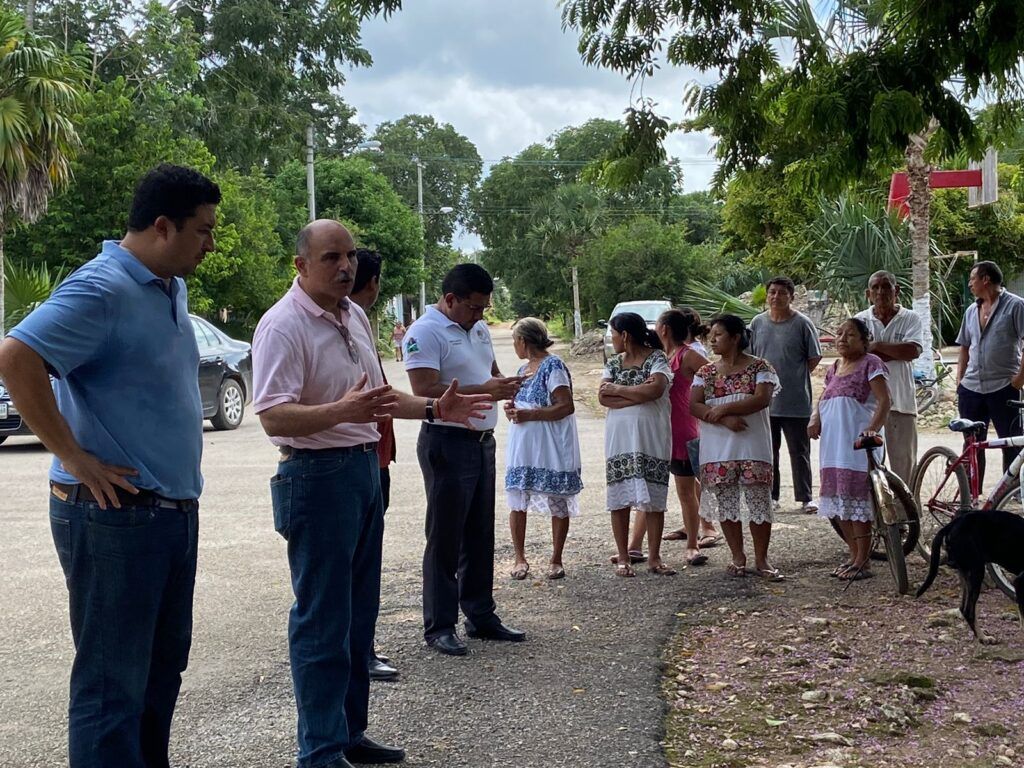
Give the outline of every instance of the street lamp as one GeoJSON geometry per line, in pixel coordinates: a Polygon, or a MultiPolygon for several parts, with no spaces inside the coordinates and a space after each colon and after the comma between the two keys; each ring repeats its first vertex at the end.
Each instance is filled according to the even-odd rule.
{"type": "MultiPolygon", "coordinates": [[[[313,125],[308,125],[306,133],[306,173],[309,222],[316,220],[315,186],[314,171],[315,150],[314,143],[314,132],[313,125]]],[[[381,142],[374,140],[359,142],[354,149],[358,150],[381,151],[381,142]]]]}

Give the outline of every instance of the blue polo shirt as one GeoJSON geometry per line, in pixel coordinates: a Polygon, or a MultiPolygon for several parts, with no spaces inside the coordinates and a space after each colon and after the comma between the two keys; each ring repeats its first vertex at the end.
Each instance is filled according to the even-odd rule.
{"type": "MultiPolygon", "coordinates": [[[[139,474],[129,480],[136,486],[173,499],[195,499],[201,494],[202,410],[198,382],[199,353],[188,313],[186,287],[181,277],[170,280],[169,287],[116,241],[104,241],[101,253],[64,280],[49,298],[8,334],[29,346],[44,359],[57,379],[55,387],[58,407],[81,447],[105,463],[136,468],[139,474]]],[[[77,482],[54,457],[50,480],[69,484],[77,482]]]]}

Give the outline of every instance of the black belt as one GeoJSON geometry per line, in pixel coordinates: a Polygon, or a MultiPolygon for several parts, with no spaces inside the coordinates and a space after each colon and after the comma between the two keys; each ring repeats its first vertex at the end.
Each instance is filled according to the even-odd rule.
{"type": "Polygon", "coordinates": [[[347,453],[351,452],[362,453],[376,452],[379,443],[375,441],[350,446],[321,448],[316,449],[310,448],[296,448],[286,445],[278,447],[283,461],[296,457],[305,455],[312,456],[320,456],[329,455],[333,453],[347,453]]]}
{"type": "Polygon", "coordinates": [[[444,425],[427,423],[423,423],[422,427],[425,431],[448,435],[466,440],[483,443],[489,438],[493,437],[494,429],[478,430],[444,425]]]}
{"type": "MultiPolygon", "coordinates": [[[[114,486],[115,495],[122,506],[151,507],[184,511],[195,511],[198,507],[198,500],[194,499],[178,500],[164,497],[150,490],[140,489],[135,495],[118,486],[114,486]]],[[[89,487],[83,484],[66,484],[50,481],[51,494],[62,501],[70,503],[86,502],[99,503],[89,487]]]]}

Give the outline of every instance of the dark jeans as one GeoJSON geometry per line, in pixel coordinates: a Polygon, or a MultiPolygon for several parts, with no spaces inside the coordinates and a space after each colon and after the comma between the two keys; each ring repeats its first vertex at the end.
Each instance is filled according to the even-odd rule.
{"type": "Polygon", "coordinates": [[[342,757],[345,750],[360,740],[367,726],[369,683],[368,665],[379,604],[383,519],[377,455],[373,450],[358,447],[298,452],[280,463],[271,484],[275,528],[288,542],[287,549],[295,602],[289,616],[289,653],[298,714],[298,768],[318,768],[342,757]]]}
{"type": "Polygon", "coordinates": [[[390,496],[391,480],[389,467],[379,468],[383,512],[386,512],[390,505],[390,496]]]}
{"type": "Polygon", "coordinates": [[[812,475],[810,455],[810,439],[806,433],[810,418],[798,417],[783,417],[771,416],[770,421],[772,436],[773,458],[773,475],[772,498],[777,502],[780,497],[780,453],[782,437],[784,434],[789,455],[794,487],[794,499],[799,502],[806,502],[812,500],[812,475]]]}
{"type": "MultiPolygon", "coordinates": [[[[1022,435],[1019,409],[1007,405],[1007,400],[1020,400],[1020,392],[1009,385],[990,394],[979,394],[960,385],[957,390],[959,415],[964,418],[993,424],[999,437],[1022,435]]],[[[1003,460],[1003,471],[1005,472],[1014,458],[1020,453],[1021,448],[1002,448],[1003,460]]],[[[980,479],[984,479],[986,451],[977,452],[980,479]]],[[[983,440],[987,439],[987,431],[979,438],[983,440]]]]}
{"type": "Polygon", "coordinates": [[[69,593],[71,630],[76,651],[70,679],[69,735],[69,768],[167,768],[171,721],[190,649],[198,531],[198,504],[192,503],[186,511],[151,507],[100,508],[93,502],[62,501],[50,495],[50,527],[69,593]]]}
{"type": "Polygon", "coordinates": [[[426,545],[423,563],[423,580],[424,637],[428,641],[456,627],[460,605],[466,618],[479,628],[494,626],[500,621],[496,615],[493,595],[495,500],[495,439],[489,435],[481,441],[478,433],[458,428],[423,424],[418,438],[417,453],[424,478],[427,500],[426,525],[426,545]]]}

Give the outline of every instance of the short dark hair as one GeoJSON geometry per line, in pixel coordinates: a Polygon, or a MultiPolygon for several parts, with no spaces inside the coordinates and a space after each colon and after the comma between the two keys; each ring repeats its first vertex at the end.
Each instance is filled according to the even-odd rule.
{"type": "Polygon", "coordinates": [[[991,261],[980,261],[975,263],[972,269],[977,272],[978,277],[988,277],[991,283],[1000,287],[1003,282],[1003,274],[998,265],[991,261]]]}
{"type": "Polygon", "coordinates": [[[217,184],[202,174],[190,168],[164,163],[146,173],[136,186],[128,220],[128,230],[134,232],[141,232],[153,225],[161,215],[171,220],[177,229],[181,229],[186,219],[194,216],[198,207],[209,204],[216,205],[221,202],[221,193],[217,184]]]}
{"type": "Polygon", "coordinates": [[[442,283],[442,295],[453,294],[461,299],[467,298],[473,293],[488,295],[493,293],[494,284],[490,274],[482,267],[474,263],[462,263],[454,266],[444,277],[442,283]]]}
{"type": "Polygon", "coordinates": [[[662,350],[663,346],[655,331],[649,329],[643,317],[636,313],[630,312],[625,312],[613,316],[608,324],[617,332],[630,336],[637,345],[651,349],[662,350]]]}
{"type": "Polygon", "coordinates": [[[766,291],[770,289],[772,285],[778,285],[783,286],[787,290],[791,297],[795,295],[795,284],[792,279],[785,276],[775,276],[768,280],[765,284],[766,291]]]}
{"type": "Polygon", "coordinates": [[[351,292],[354,294],[361,292],[374,277],[379,280],[381,273],[382,256],[379,252],[368,249],[361,248],[356,250],[358,262],[357,269],[351,292]]]}

